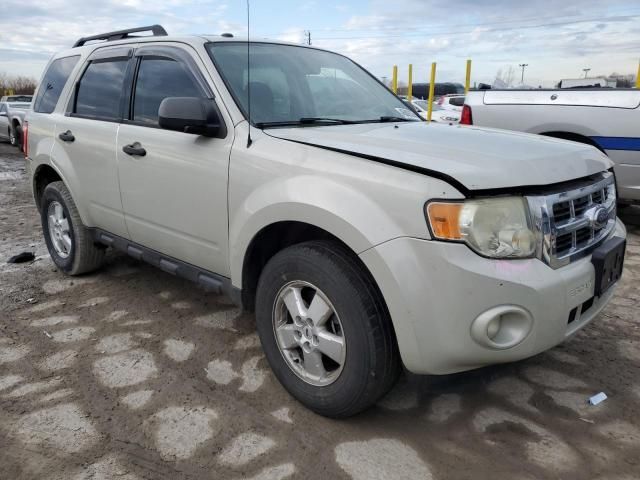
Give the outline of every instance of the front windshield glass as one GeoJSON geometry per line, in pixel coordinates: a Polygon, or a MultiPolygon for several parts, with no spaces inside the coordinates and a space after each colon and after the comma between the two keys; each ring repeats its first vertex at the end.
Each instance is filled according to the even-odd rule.
{"type": "Polygon", "coordinates": [[[423,110],[427,110],[428,109],[428,105],[426,100],[417,100],[413,103],[423,110]]]}
{"type": "MultiPolygon", "coordinates": [[[[266,43],[252,43],[250,48],[251,122],[260,127],[287,125],[298,125],[421,120],[388,90],[352,61],[340,55],[310,48],[266,43]]],[[[244,114],[248,116],[248,102],[247,47],[246,42],[221,42],[207,44],[209,53],[244,114]]]]}

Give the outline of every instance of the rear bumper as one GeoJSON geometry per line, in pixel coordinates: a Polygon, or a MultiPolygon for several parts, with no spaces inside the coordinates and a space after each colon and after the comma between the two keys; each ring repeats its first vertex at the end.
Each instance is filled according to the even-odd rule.
{"type": "MultiPolygon", "coordinates": [[[[392,240],[364,252],[360,256],[375,278],[385,298],[392,317],[403,362],[410,371],[421,374],[445,374],[472,369],[491,364],[510,362],[526,358],[553,347],[573,335],[597,316],[614,294],[615,285],[600,298],[593,298],[595,272],[589,256],[555,271],[537,259],[497,261],[480,257],[464,245],[423,240],[405,237],[392,240]],[[497,343],[482,340],[487,330],[487,320],[497,313],[502,320],[497,343]],[[572,311],[576,312],[573,321],[569,322],[572,311]]],[[[626,230],[618,219],[614,235],[626,237],[626,230]]]]}

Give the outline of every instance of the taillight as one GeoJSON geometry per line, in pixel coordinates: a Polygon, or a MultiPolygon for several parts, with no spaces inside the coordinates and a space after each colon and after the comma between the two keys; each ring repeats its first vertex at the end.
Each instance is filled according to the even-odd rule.
{"type": "Polygon", "coordinates": [[[23,124],[22,141],[22,149],[25,157],[28,157],[28,122],[25,121],[23,124]]]}
{"type": "Polygon", "coordinates": [[[465,104],[463,107],[460,120],[460,124],[467,125],[471,125],[473,124],[472,111],[470,106],[465,104]]]}

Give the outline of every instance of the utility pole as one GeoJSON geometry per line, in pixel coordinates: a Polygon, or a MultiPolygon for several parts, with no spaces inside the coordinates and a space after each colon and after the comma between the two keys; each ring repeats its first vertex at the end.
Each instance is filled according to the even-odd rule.
{"type": "Polygon", "coordinates": [[[312,45],[311,38],[311,33],[309,30],[305,30],[304,33],[305,38],[306,36],[306,44],[308,45],[312,45]]]}
{"type": "Polygon", "coordinates": [[[524,82],[524,78],[525,68],[530,64],[519,64],[519,67],[522,68],[521,83],[522,85],[524,82]]]}
{"type": "Polygon", "coordinates": [[[590,68],[584,68],[583,71],[585,74],[584,78],[587,78],[587,75],[590,70],[592,69],[590,68]]]}

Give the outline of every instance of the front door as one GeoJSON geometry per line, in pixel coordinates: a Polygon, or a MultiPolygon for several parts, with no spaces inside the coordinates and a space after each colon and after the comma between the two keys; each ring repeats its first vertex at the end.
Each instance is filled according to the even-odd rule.
{"type": "Polygon", "coordinates": [[[132,98],[128,121],[124,121],[118,132],[117,147],[121,193],[126,222],[131,239],[137,243],[172,257],[222,275],[228,275],[227,176],[233,129],[228,128],[227,138],[220,139],[160,129],[158,125],[158,111],[161,101],[168,97],[214,97],[210,87],[200,75],[201,67],[197,54],[186,47],[155,46],[141,48],[136,51],[137,75],[132,90],[132,98]],[[139,150],[127,148],[135,145],[139,150]]]}

